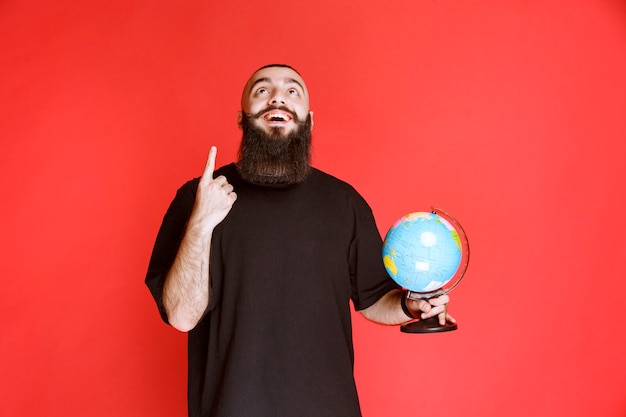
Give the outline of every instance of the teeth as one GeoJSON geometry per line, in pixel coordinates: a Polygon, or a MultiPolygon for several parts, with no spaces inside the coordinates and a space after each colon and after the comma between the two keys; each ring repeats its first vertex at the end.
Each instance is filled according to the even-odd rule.
{"type": "Polygon", "coordinates": [[[281,114],[273,113],[274,114],[271,113],[265,116],[266,121],[267,120],[274,121],[287,121],[288,119],[285,115],[281,114]]]}

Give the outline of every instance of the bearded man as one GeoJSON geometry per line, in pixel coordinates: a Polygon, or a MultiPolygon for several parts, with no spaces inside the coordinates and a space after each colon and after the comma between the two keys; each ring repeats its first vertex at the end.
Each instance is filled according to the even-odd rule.
{"type": "Polygon", "coordinates": [[[404,292],[388,277],[381,260],[382,242],[369,205],[350,185],[310,166],[310,151],[313,114],[309,107],[309,94],[301,75],[290,66],[273,64],[258,69],[244,86],[238,123],[243,132],[238,161],[215,170],[216,147],[212,147],[203,175],[186,183],[178,191],[165,216],[155,244],[146,279],[164,321],[180,331],[188,332],[188,404],[191,417],[361,417],[353,373],[354,354],[352,340],[350,303],[369,320],[386,324],[401,324],[416,318],[439,317],[440,324],[454,320],[447,312],[447,295],[427,301],[406,300],[404,292]]]}

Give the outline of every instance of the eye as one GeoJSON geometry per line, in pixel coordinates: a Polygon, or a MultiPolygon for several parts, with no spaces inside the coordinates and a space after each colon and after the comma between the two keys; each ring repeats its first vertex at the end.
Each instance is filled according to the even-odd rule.
{"type": "Polygon", "coordinates": [[[299,91],[296,89],[293,88],[288,90],[289,95],[296,96],[300,95],[299,94],[299,91]]]}
{"type": "Polygon", "coordinates": [[[264,87],[260,87],[262,88],[257,89],[255,94],[257,95],[261,95],[266,94],[268,93],[268,89],[264,87]]]}

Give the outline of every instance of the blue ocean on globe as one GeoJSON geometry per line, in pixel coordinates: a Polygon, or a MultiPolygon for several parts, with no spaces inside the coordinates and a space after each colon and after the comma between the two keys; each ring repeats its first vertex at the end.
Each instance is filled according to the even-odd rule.
{"type": "Polygon", "coordinates": [[[448,221],[436,213],[422,212],[416,212],[404,216],[391,227],[385,238],[383,248],[383,260],[386,270],[394,281],[404,288],[416,292],[431,292],[439,289],[452,279],[459,268],[462,256],[462,249],[459,234],[448,221]]]}

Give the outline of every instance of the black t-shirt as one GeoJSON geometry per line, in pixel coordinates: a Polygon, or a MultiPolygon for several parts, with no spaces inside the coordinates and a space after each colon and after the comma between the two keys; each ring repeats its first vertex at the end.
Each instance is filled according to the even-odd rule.
{"type": "MultiPolygon", "coordinates": [[[[227,217],[213,232],[210,260],[211,296],[206,315],[189,334],[189,415],[195,417],[356,417],[361,415],[353,375],[354,360],[349,300],[359,310],[370,306],[386,293],[397,286],[386,274],[381,258],[382,242],[370,208],[364,200],[350,185],[315,169],[302,184],[272,186],[252,184],[241,179],[233,163],[216,171],[215,176],[223,174],[234,187],[237,199],[227,217]]],[[[198,178],[181,187],[166,214],[155,244],[146,279],[163,319],[168,322],[162,303],[163,281],[174,259],[194,203],[198,178]]]]}

